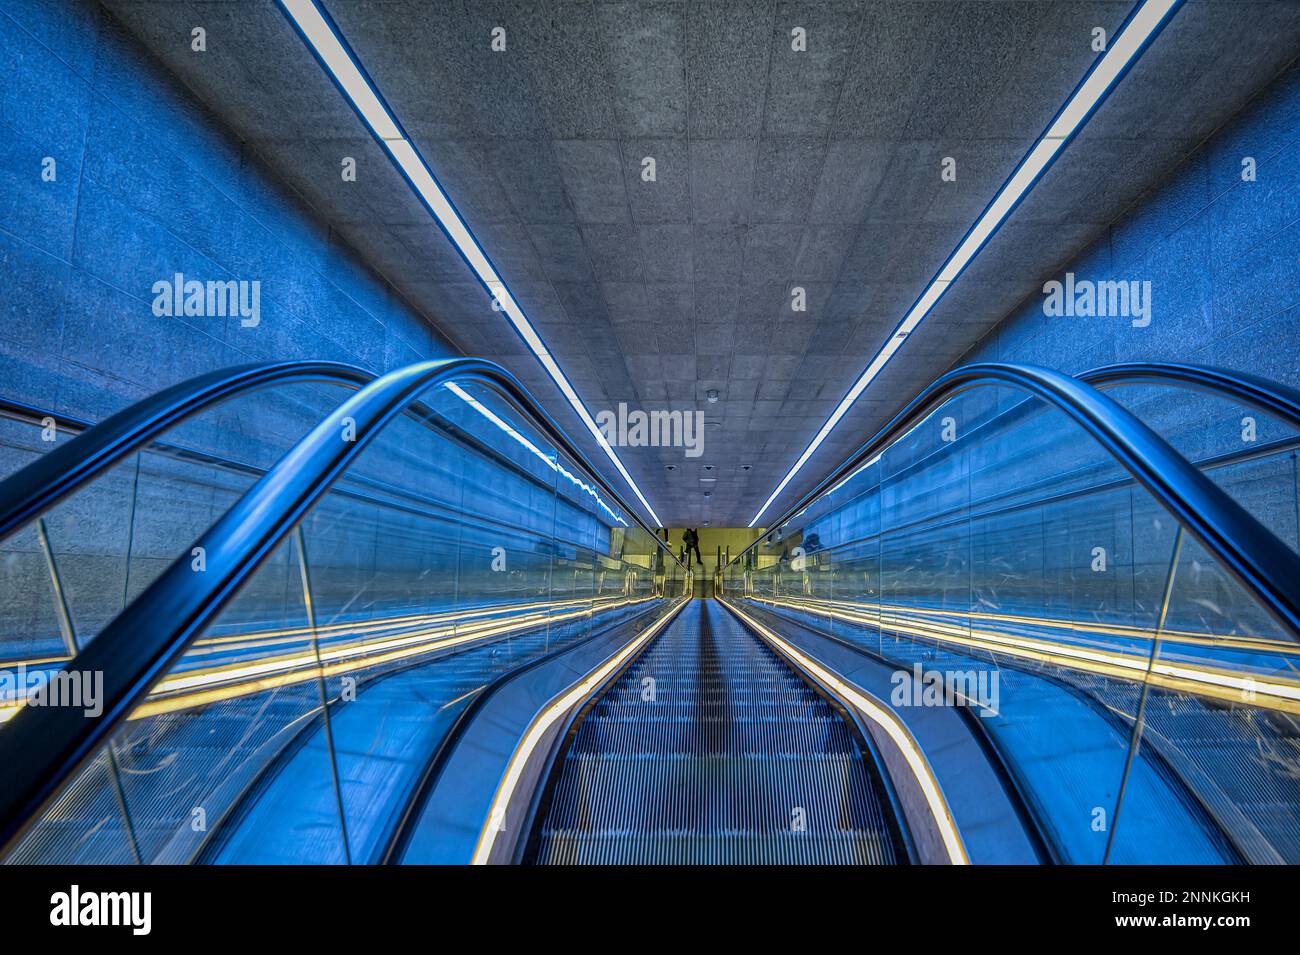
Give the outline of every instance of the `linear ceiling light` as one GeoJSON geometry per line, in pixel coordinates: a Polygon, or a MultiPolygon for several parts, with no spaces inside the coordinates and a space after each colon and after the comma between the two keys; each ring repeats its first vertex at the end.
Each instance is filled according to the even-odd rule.
{"type": "Polygon", "coordinates": [[[662,522],[594,421],[585,406],[464,221],[397,120],[332,21],[316,0],[277,0],[281,8],[348,101],[374,135],[494,301],[494,307],[502,311],[533,354],[537,358],[656,525],[662,522]]]}
{"type": "Polygon", "coordinates": [[[490,409],[479,401],[453,381],[445,382],[445,387],[465,402],[538,458],[550,469],[566,479],[595,499],[596,503],[616,522],[625,527],[629,526],[627,521],[617,513],[601,498],[596,489],[575,476],[560,463],[558,453],[550,456],[490,409]]]}
{"type": "Polygon", "coordinates": [[[1113,89],[1184,0],[1143,0],[1131,13],[1105,53],[1092,68],[956,248],[812,440],[749,523],[752,528],[818,448],[875,377],[957,279],[1113,89]]]}

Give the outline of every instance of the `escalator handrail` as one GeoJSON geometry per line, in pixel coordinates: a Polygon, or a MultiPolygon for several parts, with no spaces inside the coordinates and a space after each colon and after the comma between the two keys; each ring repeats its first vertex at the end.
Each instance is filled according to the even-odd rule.
{"type": "Polygon", "coordinates": [[[224,400],[269,386],[315,381],[336,383],[359,388],[376,379],[374,375],[350,364],[328,361],[281,361],[237,366],[213,371],[165,388],[126,407],[45,454],[0,482],[0,541],[16,531],[127,456],[185,420],[224,400]]]}
{"type": "Polygon", "coordinates": [[[1300,429],[1300,391],[1252,374],[1208,366],[1180,363],[1150,362],[1112,364],[1089,370],[1075,377],[1098,388],[1106,388],[1146,383],[1157,384],[1174,384],[1226,398],[1234,398],[1285,420],[1300,429]]]}
{"type": "MultiPolygon", "coordinates": [[[[874,457],[935,408],[965,391],[984,386],[1014,387],[1040,399],[1065,414],[1088,433],[1181,523],[1293,636],[1300,640],[1300,557],[1132,413],[1088,383],[1050,369],[1028,365],[977,363],[955,369],[940,377],[907,404],[890,422],[769,526],[779,528],[874,457]]],[[[769,530],[733,558],[734,565],[770,536],[769,530]]]]}
{"type": "MultiPolygon", "coordinates": [[[[540,486],[545,486],[545,481],[530,472],[527,467],[488,447],[482,440],[471,435],[435,410],[415,403],[407,411],[413,421],[439,431],[442,435],[468,449],[493,458],[526,479],[540,486]]],[[[146,437],[140,446],[179,460],[201,464],[256,480],[267,472],[268,467],[244,462],[208,451],[146,437]]],[[[31,424],[43,422],[46,418],[57,419],[60,430],[79,434],[95,427],[95,423],[0,396],[0,416],[31,424]]],[[[390,486],[371,478],[354,478],[357,489],[337,491],[342,496],[352,498],[371,504],[379,503],[373,492],[391,490],[390,486]]],[[[25,520],[29,523],[59,502],[55,500],[43,504],[25,520]]],[[[109,462],[78,483],[85,484],[114,462],[109,462]]],[[[478,515],[478,519],[506,527],[504,522],[478,515]]],[[[417,499],[422,503],[429,503],[429,499],[417,499]]],[[[443,502],[443,509],[451,506],[443,502]]]]}
{"type": "MultiPolygon", "coordinates": [[[[1146,383],[1171,384],[1223,398],[1233,398],[1280,417],[1300,429],[1300,391],[1262,377],[1212,366],[1163,362],[1132,362],[1104,365],[1073,376],[1100,390],[1146,383]]],[[[797,500],[770,527],[781,527],[823,493],[822,487],[833,487],[837,482],[841,471],[853,469],[837,468],[827,479],[797,500]]],[[[1032,410],[1033,403],[1031,398],[996,416],[994,421],[1013,415],[1022,410],[1032,410]]],[[[736,563],[763,539],[759,538],[738,553],[728,564],[736,563]]]]}
{"type": "MultiPolygon", "coordinates": [[[[407,849],[416,824],[430,795],[437,786],[452,754],[460,744],[469,728],[487,704],[514,680],[606,634],[607,630],[596,630],[574,643],[561,645],[501,673],[465,697],[465,704],[456,715],[426,764],[418,782],[407,799],[399,820],[392,828],[377,861],[383,865],[399,864],[407,849]]],[[[617,627],[629,621],[617,620],[610,627],[617,627]]],[[[635,621],[649,611],[642,611],[631,621],[635,621]]]]}
{"type": "MultiPolygon", "coordinates": [[[[1234,399],[1280,418],[1300,430],[1300,391],[1257,376],[1214,367],[1181,363],[1147,362],[1143,363],[1120,363],[1097,367],[1074,376],[1100,390],[1144,384],[1170,385],[1209,394],[1222,399],[1234,399]]],[[[1001,427],[1036,410],[1034,398],[1027,398],[969,430],[958,440],[944,445],[931,454],[948,453],[975,439],[983,431],[1001,427]]],[[[926,457],[907,466],[910,471],[925,466],[926,457]]],[[[804,505],[797,505],[788,513],[794,513],[804,505]]],[[[783,515],[782,523],[789,518],[783,515]]]]}
{"type": "MultiPolygon", "coordinates": [[[[351,463],[388,422],[408,409],[421,394],[451,380],[475,380],[494,388],[516,404],[550,442],[591,471],[584,457],[509,371],[489,361],[469,357],[421,362],[390,372],[358,390],[304,436],[192,545],[203,549],[205,570],[192,570],[190,549],[179,557],[97,635],[64,669],[74,678],[102,678],[99,715],[91,716],[71,707],[22,707],[0,733],[0,765],[6,766],[6,785],[0,788],[0,856],[9,851],[50,800],[100,748],[115,729],[171,669],[192,643],[351,463]]],[[[663,547],[656,533],[601,480],[600,485],[663,547]]]]}
{"type": "MultiPolygon", "coordinates": [[[[332,383],[355,389],[373,382],[378,376],[359,367],[334,361],[298,360],[245,365],[216,370],[176,384],[140,400],[95,424],[68,416],[48,415],[59,421],[74,424],[80,433],[0,482],[0,541],[5,539],[134,452],[152,443],[158,436],[217,403],[267,386],[311,382],[332,383]]],[[[560,446],[614,501],[652,535],[658,535],[599,473],[588,458],[563,437],[560,446]]],[[[41,409],[0,398],[0,412],[41,413],[41,409]]],[[[418,420],[427,421],[433,412],[414,402],[408,409],[418,420]]]]}

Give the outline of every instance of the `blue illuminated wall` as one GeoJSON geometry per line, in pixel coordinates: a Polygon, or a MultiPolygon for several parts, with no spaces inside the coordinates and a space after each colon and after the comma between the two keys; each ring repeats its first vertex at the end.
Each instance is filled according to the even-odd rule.
{"type": "MultiPolygon", "coordinates": [[[[1151,282],[1151,322],[1136,328],[1129,317],[1049,317],[1043,313],[1044,294],[1034,293],[956,363],[999,361],[1041,365],[1072,373],[1115,362],[1166,361],[1208,364],[1251,373],[1300,387],[1300,69],[1293,65],[1194,151],[1163,184],[1141,198],[1084,251],[1045,279],[1115,280],[1151,282]]],[[[1257,421],[1256,448],[1294,433],[1289,427],[1250,408],[1168,389],[1130,388],[1110,392],[1194,462],[1250,449],[1242,435],[1246,415],[1257,421]]],[[[1300,547],[1300,521],[1294,468],[1287,455],[1280,455],[1211,473],[1214,479],[1285,542],[1300,547]]],[[[1027,545],[1014,555],[1042,579],[1067,571],[1089,580],[1080,570],[1089,546],[1105,543],[1121,562],[1130,562],[1135,581],[1147,580],[1145,605],[1152,602],[1167,569],[1167,554],[1152,542],[1133,551],[1123,537],[1110,542],[1091,528],[1073,552],[1035,552],[1027,545]]],[[[1086,464],[1092,444],[1057,418],[1018,438],[1026,445],[1006,484],[1025,485],[1086,464]],[[1029,448],[1051,448],[1055,449],[1034,459],[1029,448]]],[[[1138,523],[1153,540],[1158,536],[1159,514],[1138,523]]],[[[987,414],[978,401],[964,401],[956,415],[972,409],[987,414]]],[[[1222,598],[1209,592],[1204,595],[1227,604],[1237,599],[1235,589],[1222,598]]],[[[1108,595],[1106,604],[1124,608],[1123,596],[1108,595]]],[[[1017,399],[1006,390],[996,397],[1001,406],[1017,399]]]]}
{"type": "Polygon", "coordinates": [[[1041,364],[1072,372],[1116,361],[1153,360],[1197,361],[1248,371],[1300,386],[1300,68],[1293,66],[1191,155],[1162,186],[1142,198],[1081,255],[1050,278],[1060,279],[1067,270],[1085,279],[1151,280],[1153,305],[1151,325],[1139,329],[1124,319],[1045,317],[1042,294],[1034,294],[961,359],[960,364],[981,360],[1015,361],[1041,364]],[[1256,181],[1243,181],[1243,159],[1254,159],[1256,181]]]}
{"type": "Polygon", "coordinates": [[[0,0],[0,62],[7,64],[0,96],[0,383],[6,396],[92,420],[162,386],[213,368],[265,358],[331,358],[382,370],[425,357],[454,354],[454,349],[378,275],[368,269],[312,210],[267,172],[251,149],[242,144],[145,52],[106,11],[85,0],[0,0]],[[261,281],[261,324],[249,329],[232,319],[154,316],[151,286],[179,271],[198,279],[261,281]],[[55,161],[55,181],[42,180],[46,156],[55,161]]]}

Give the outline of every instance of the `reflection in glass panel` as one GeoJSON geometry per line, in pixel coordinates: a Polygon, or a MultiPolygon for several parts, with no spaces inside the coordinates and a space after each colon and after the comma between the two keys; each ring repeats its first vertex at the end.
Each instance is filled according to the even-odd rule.
{"type": "MultiPolygon", "coordinates": [[[[99,754],[58,797],[6,861],[239,862],[381,862],[460,715],[499,679],[532,662],[601,633],[636,634],[687,588],[682,568],[584,469],[558,452],[513,404],[483,384],[467,380],[436,388],[378,433],[99,754]]],[[[118,587],[116,604],[104,601],[104,621],[176,559],[189,560],[189,544],[257,478],[257,471],[147,451],[133,459],[125,567],[108,585],[118,587]]],[[[56,603],[46,594],[43,650],[62,660],[56,603]]],[[[43,558],[40,543],[18,539],[30,564],[43,558]]]]}
{"type": "MultiPolygon", "coordinates": [[[[1008,772],[1058,860],[1079,863],[1237,861],[1250,838],[1233,832],[1262,833],[1281,858],[1300,859],[1294,818],[1278,818],[1279,808],[1295,804],[1291,713],[1223,701],[1222,694],[1174,693],[1161,669],[1167,659],[1212,656],[1214,666],[1257,681],[1277,680],[1293,662],[1293,643],[1116,463],[1063,416],[1003,389],[987,387],[947,401],[837,487],[764,537],[761,544],[727,569],[727,591],[770,615],[843,639],[893,668],[904,684],[936,674],[975,693],[966,708],[1008,772]],[[1136,745],[1140,709],[1144,728],[1158,744],[1136,745]],[[1232,640],[1245,641],[1252,652],[1225,658],[1232,640]],[[1142,695],[1154,659],[1153,682],[1142,695]]],[[[1275,462],[1255,462],[1241,467],[1276,467],[1275,462]]]]}

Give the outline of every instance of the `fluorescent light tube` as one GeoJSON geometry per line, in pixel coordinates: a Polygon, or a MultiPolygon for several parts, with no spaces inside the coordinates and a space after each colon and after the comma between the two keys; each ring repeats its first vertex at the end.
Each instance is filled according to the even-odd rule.
{"type": "Polygon", "coordinates": [[[882,347],[818,433],[747,525],[753,528],[878,373],[951,286],[1114,87],[1180,5],[1183,0],[1144,0],[1133,12],[1104,55],[1096,62],[1045,132],[1027,154],[882,347]]]}
{"type": "Polygon", "coordinates": [[[382,145],[495,302],[558,387],[657,527],[661,525],[660,519],[615,452],[512,295],[414,144],[410,141],[334,25],[315,0],[278,0],[279,4],[328,73],[382,145]]]}

